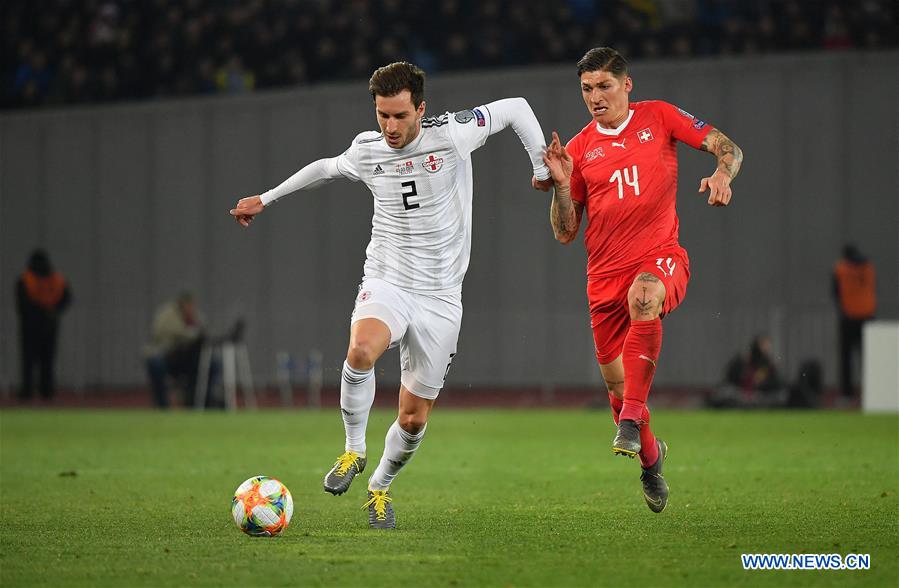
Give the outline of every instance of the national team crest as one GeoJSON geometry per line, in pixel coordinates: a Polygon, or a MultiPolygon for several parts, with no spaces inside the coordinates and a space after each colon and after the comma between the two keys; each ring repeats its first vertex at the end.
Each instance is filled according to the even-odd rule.
{"type": "Polygon", "coordinates": [[[443,158],[437,157],[433,154],[429,154],[425,160],[420,164],[430,173],[435,173],[440,170],[443,164],[444,160],[443,158]]]}
{"type": "Polygon", "coordinates": [[[637,136],[641,144],[653,140],[654,138],[650,129],[646,128],[638,132],[637,136]]]}

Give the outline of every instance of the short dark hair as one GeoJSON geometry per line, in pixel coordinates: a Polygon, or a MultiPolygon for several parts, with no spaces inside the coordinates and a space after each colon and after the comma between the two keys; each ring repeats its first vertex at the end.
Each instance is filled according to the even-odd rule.
{"type": "Polygon", "coordinates": [[[577,63],[577,71],[579,79],[584,72],[602,71],[606,71],[618,78],[627,76],[627,62],[623,56],[614,49],[607,47],[591,48],[577,63]]]}
{"type": "Polygon", "coordinates": [[[413,64],[406,62],[395,62],[377,69],[370,78],[369,87],[373,100],[376,96],[389,97],[394,96],[405,90],[410,90],[413,105],[418,108],[424,98],[424,92],[425,74],[423,70],[413,64]]]}

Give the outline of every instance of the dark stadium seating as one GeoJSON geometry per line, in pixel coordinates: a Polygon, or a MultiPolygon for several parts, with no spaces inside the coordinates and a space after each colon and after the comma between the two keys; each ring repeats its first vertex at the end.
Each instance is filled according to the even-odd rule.
{"type": "Polygon", "coordinates": [[[44,1],[14,0],[0,4],[2,79],[0,105],[4,109],[217,93],[232,93],[350,78],[367,78],[376,66],[403,58],[417,63],[429,72],[464,69],[573,62],[590,46],[613,45],[630,59],[671,58],[816,50],[882,49],[897,46],[897,4],[890,0],[757,0],[569,0],[557,3],[538,0],[351,0],[256,0],[244,2],[211,0],[157,0],[133,3],[124,0],[44,1]]]}

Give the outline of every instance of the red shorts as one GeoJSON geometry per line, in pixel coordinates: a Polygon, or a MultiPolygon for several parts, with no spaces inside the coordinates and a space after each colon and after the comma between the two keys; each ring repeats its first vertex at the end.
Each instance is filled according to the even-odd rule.
{"type": "Polygon", "coordinates": [[[602,365],[608,364],[621,354],[630,323],[630,312],[628,307],[627,294],[637,275],[647,272],[657,276],[664,284],[666,292],[661,317],[674,310],[683,300],[689,279],[689,261],[685,249],[678,247],[654,255],[646,259],[634,270],[611,276],[593,279],[588,279],[587,290],[597,361],[602,365]]]}

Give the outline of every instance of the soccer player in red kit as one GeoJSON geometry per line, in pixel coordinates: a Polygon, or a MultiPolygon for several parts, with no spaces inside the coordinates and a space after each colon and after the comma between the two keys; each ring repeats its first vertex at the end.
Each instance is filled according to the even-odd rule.
{"type": "MultiPolygon", "coordinates": [[[[614,420],[618,428],[612,447],[614,453],[640,458],[645,499],[650,509],[660,513],[667,505],[668,487],[661,473],[668,446],[653,435],[646,403],[661,348],[663,318],[682,302],[690,275],[687,253],[678,243],[678,218],[676,212],[677,168],[677,140],[717,156],[717,168],[711,176],[701,179],[699,192],[709,190],[708,205],[725,207],[731,200],[731,182],[741,168],[742,152],[729,138],[709,124],[668,103],[660,101],[628,102],[633,85],[624,58],[612,48],[594,48],[587,52],[577,64],[583,98],[593,120],[563,148],[556,133],[544,157],[552,173],[555,190],[551,208],[551,222],[556,239],[565,244],[575,239],[585,210],[587,219],[584,240],[588,255],[587,289],[596,354],[607,387],[614,420]]],[[[535,180],[535,187],[542,189],[547,185],[535,180]]]]}

